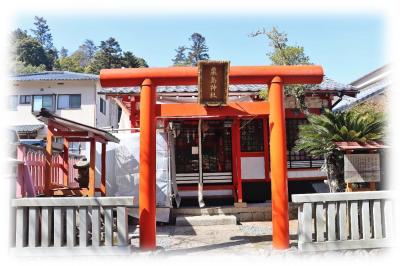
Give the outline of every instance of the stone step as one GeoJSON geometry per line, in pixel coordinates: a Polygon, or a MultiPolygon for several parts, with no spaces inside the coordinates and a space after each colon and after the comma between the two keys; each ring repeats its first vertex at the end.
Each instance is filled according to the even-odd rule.
{"type": "MultiPolygon", "coordinates": [[[[186,207],[176,208],[172,209],[172,217],[187,216],[185,217],[194,216],[235,216],[238,222],[259,221],[272,221],[272,208],[271,203],[251,203],[244,207],[225,206],[217,207],[208,207],[204,208],[194,207],[186,207]]],[[[297,205],[293,203],[289,203],[289,219],[297,219],[297,205]]]]}
{"type": "Polygon", "coordinates": [[[237,223],[237,218],[233,215],[204,215],[200,216],[177,216],[176,219],[176,226],[201,226],[220,225],[236,225],[237,223]]]}

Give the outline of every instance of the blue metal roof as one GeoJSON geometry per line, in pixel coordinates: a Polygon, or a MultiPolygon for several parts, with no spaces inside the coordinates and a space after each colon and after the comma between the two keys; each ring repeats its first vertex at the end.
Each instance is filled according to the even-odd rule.
{"type": "Polygon", "coordinates": [[[34,73],[24,74],[14,75],[10,77],[11,80],[16,81],[46,81],[67,80],[98,80],[98,75],[90,74],[80,73],[65,71],[48,71],[44,72],[34,73]]]}
{"type": "MultiPolygon", "coordinates": [[[[310,86],[307,90],[314,91],[356,91],[356,88],[350,85],[340,83],[326,77],[324,77],[323,83],[316,85],[310,86]]],[[[157,93],[197,93],[197,85],[188,85],[186,86],[157,86],[157,93]]],[[[122,87],[102,88],[99,90],[99,94],[136,94],[140,93],[140,89],[139,85],[134,87],[122,87]]],[[[234,85],[230,84],[229,87],[229,92],[258,92],[266,88],[268,85],[252,84],[246,84],[234,85]]]]}
{"type": "Polygon", "coordinates": [[[383,79],[373,84],[372,84],[361,90],[360,91],[355,97],[344,96],[340,102],[333,108],[333,111],[342,111],[347,109],[358,104],[359,103],[363,102],[376,95],[380,94],[388,87],[390,83],[389,79],[383,79]]]}

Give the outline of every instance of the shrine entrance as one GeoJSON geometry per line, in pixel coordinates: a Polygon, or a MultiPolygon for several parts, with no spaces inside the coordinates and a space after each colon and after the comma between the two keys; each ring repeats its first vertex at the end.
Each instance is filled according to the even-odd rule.
{"type": "Polygon", "coordinates": [[[176,133],[175,144],[175,160],[177,185],[198,185],[199,183],[210,184],[232,184],[232,147],[231,120],[202,120],[199,128],[200,119],[193,121],[173,121],[173,127],[176,133]],[[199,135],[201,138],[201,142],[199,145],[199,135]]]}
{"type": "MultiPolygon", "coordinates": [[[[167,117],[179,119],[179,117],[201,117],[205,118],[218,117],[250,117],[260,115],[268,115],[269,119],[271,186],[273,248],[287,249],[289,245],[288,185],[287,174],[284,93],[284,84],[320,84],[324,76],[322,66],[311,65],[303,66],[249,66],[235,67],[228,64],[227,68],[216,68],[211,65],[205,68],[206,72],[212,74],[203,80],[197,67],[138,68],[132,69],[105,69],[100,71],[100,82],[103,87],[112,87],[141,86],[140,95],[140,172],[139,205],[140,248],[154,250],[156,246],[156,221],[155,217],[156,207],[156,161],[156,117],[167,117]],[[164,85],[197,85],[206,84],[207,91],[204,98],[197,103],[161,104],[156,104],[156,87],[164,85]],[[263,84],[269,87],[268,102],[226,102],[226,89],[228,84],[263,84]],[[225,100],[225,104],[212,106],[216,98],[225,100]],[[218,88],[225,87],[225,94],[218,88]],[[218,79],[221,75],[225,80],[218,79]]],[[[238,123],[234,121],[233,127],[239,127],[238,123]]],[[[203,90],[199,89],[200,97],[203,90]]]]}

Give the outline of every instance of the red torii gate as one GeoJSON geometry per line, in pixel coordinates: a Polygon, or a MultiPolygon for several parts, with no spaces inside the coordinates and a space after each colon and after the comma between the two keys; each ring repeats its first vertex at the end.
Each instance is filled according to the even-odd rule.
{"type": "MultiPolygon", "coordinates": [[[[156,221],[155,217],[156,207],[156,198],[155,194],[156,182],[155,162],[156,154],[156,87],[160,85],[196,85],[198,81],[198,67],[167,67],[163,68],[108,69],[103,69],[100,73],[100,80],[102,87],[141,86],[140,99],[140,167],[139,212],[140,234],[140,248],[145,249],[156,249],[156,221]]],[[[289,241],[287,171],[285,122],[284,92],[283,88],[284,84],[317,84],[323,81],[323,70],[321,66],[309,65],[305,66],[235,66],[229,68],[229,84],[269,84],[269,103],[270,113],[269,124],[270,132],[271,190],[272,208],[273,248],[284,249],[289,248],[289,241]]]]}

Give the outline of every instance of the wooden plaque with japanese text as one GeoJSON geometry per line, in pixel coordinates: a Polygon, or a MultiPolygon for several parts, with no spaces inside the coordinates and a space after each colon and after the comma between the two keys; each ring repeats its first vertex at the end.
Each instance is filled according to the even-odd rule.
{"type": "Polygon", "coordinates": [[[344,177],[346,183],[354,183],[375,182],[380,182],[380,163],[379,154],[344,154],[344,177]]]}
{"type": "Polygon", "coordinates": [[[227,103],[228,94],[229,78],[228,74],[229,70],[229,61],[200,61],[198,64],[198,69],[199,73],[198,78],[198,93],[199,91],[198,100],[199,103],[208,106],[217,106],[226,105],[227,103]]]}

